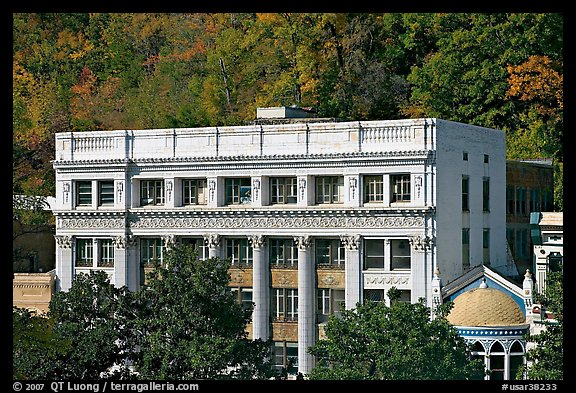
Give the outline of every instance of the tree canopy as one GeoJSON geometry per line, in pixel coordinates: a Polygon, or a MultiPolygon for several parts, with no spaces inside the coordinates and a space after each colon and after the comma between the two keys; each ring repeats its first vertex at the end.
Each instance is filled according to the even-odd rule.
{"type": "Polygon", "coordinates": [[[483,375],[484,368],[481,362],[471,359],[466,343],[444,316],[450,308],[446,307],[432,320],[430,310],[422,302],[414,303],[400,302],[395,295],[394,287],[388,293],[391,303],[389,307],[383,302],[367,301],[353,309],[341,311],[341,317],[331,317],[325,327],[326,338],[319,341],[308,351],[318,357],[319,362],[309,375],[311,379],[359,379],[382,380],[440,380],[477,379],[483,375]]]}
{"type": "Polygon", "coordinates": [[[316,108],[319,116],[353,120],[435,117],[499,129],[507,134],[508,159],[551,158],[563,162],[563,14],[550,13],[146,13],[14,13],[13,24],[13,192],[34,195],[54,195],[53,168],[54,132],[72,131],[188,127],[242,124],[254,120],[256,107],[290,105],[316,108]]]}

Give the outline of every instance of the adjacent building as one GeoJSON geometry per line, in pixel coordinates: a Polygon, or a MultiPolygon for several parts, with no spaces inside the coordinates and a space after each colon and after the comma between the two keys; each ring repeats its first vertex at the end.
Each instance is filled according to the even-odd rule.
{"type": "Polygon", "coordinates": [[[314,367],[314,358],[306,352],[323,334],[323,323],[343,307],[350,308],[367,299],[386,301],[386,290],[396,286],[404,301],[416,302],[420,298],[433,305],[433,272],[438,269],[446,283],[484,265],[495,271],[508,272],[515,268],[506,254],[506,174],[505,139],[503,131],[432,118],[380,121],[339,121],[309,117],[309,112],[283,108],[259,108],[259,120],[250,125],[177,129],[125,130],[57,134],[54,167],[56,175],[56,290],[68,290],[75,275],[95,269],[107,271],[113,284],[135,290],[145,284],[145,273],[157,261],[162,261],[164,249],[179,241],[196,245],[200,258],[221,257],[232,261],[230,289],[238,295],[238,302],[255,302],[250,337],[274,340],[275,363],[279,368],[291,362],[305,375],[314,367]]]}

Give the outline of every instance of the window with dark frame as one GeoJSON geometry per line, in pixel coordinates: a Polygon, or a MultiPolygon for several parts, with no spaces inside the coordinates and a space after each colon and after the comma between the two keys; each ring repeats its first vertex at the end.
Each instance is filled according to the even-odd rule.
{"type": "Polygon", "coordinates": [[[271,204],[297,204],[297,195],[298,190],[297,185],[297,177],[275,177],[270,179],[270,200],[271,204]]]}
{"type": "Polygon", "coordinates": [[[373,176],[375,175],[367,175],[363,177],[364,189],[364,199],[363,199],[365,203],[379,202],[383,202],[384,190],[383,176],[381,175],[373,176]]]}
{"type": "Polygon", "coordinates": [[[98,197],[99,201],[98,202],[99,206],[105,206],[114,205],[114,181],[98,181],[98,197]]]}
{"type": "Polygon", "coordinates": [[[391,197],[391,202],[409,202],[411,198],[410,181],[410,174],[401,174],[399,175],[390,175],[391,183],[391,188],[392,192],[391,197]]]}
{"type": "Polygon", "coordinates": [[[207,204],[207,194],[208,196],[207,187],[207,179],[183,179],[182,182],[182,203],[184,206],[195,205],[203,205],[207,204]]]}
{"type": "Polygon", "coordinates": [[[287,239],[270,238],[268,242],[269,244],[269,249],[270,267],[298,268],[298,250],[294,241],[293,238],[287,239]]]}
{"type": "Polygon", "coordinates": [[[153,180],[140,180],[140,206],[157,205],[164,205],[164,180],[155,179],[153,180]]]}
{"type": "Polygon", "coordinates": [[[226,178],[225,181],[225,200],[227,205],[250,204],[252,199],[251,192],[251,178],[226,178]]]}
{"type": "Polygon", "coordinates": [[[345,249],[340,239],[315,239],[315,255],[316,265],[319,267],[338,267],[343,268],[345,264],[345,249]]]}
{"type": "Polygon", "coordinates": [[[76,206],[90,206],[92,203],[92,181],[76,181],[76,206]]]}
{"type": "Polygon", "coordinates": [[[464,211],[469,211],[469,177],[467,176],[462,176],[461,187],[462,209],[464,211]]]}
{"type": "Polygon", "coordinates": [[[319,176],[315,178],[316,182],[316,204],[329,204],[344,203],[344,176],[319,176]]]}
{"type": "Polygon", "coordinates": [[[271,288],[271,307],[272,319],[276,321],[298,321],[298,289],[290,288],[271,288]]]}

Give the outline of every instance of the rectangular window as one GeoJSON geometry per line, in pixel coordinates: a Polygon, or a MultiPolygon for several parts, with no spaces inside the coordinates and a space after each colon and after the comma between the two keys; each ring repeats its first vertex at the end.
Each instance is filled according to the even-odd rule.
{"type": "Polygon", "coordinates": [[[114,205],[114,181],[98,181],[98,195],[99,203],[98,201],[99,206],[114,205]]]}
{"type": "Polygon", "coordinates": [[[88,206],[92,205],[92,181],[76,181],[76,204],[79,206],[88,206]]]}
{"type": "Polygon", "coordinates": [[[181,243],[183,244],[190,245],[196,252],[199,260],[205,260],[209,258],[209,248],[203,238],[181,238],[181,243]]]}
{"type": "Polygon", "coordinates": [[[363,180],[364,186],[364,203],[379,202],[383,202],[383,175],[377,176],[364,176],[363,180]]]}
{"type": "Polygon", "coordinates": [[[515,256],[516,249],[515,238],[515,233],[514,229],[506,229],[506,237],[508,245],[512,254],[515,256]]]}
{"type": "Polygon", "coordinates": [[[404,239],[396,239],[390,240],[391,252],[391,270],[404,269],[411,269],[411,249],[410,245],[408,241],[404,239]]]}
{"type": "Polygon", "coordinates": [[[484,163],[489,163],[489,155],[485,154],[484,155],[484,163]]]}
{"type": "Polygon", "coordinates": [[[293,342],[279,341],[275,341],[272,350],[272,356],[274,364],[274,368],[277,370],[285,369],[289,374],[296,374],[298,371],[298,343],[293,342]]]}
{"type": "Polygon", "coordinates": [[[94,256],[93,249],[93,239],[76,239],[76,267],[93,267],[93,260],[94,256]]]}
{"type": "Polygon", "coordinates": [[[470,262],[469,245],[470,241],[469,232],[469,228],[463,228],[462,231],[462,264],[465,270],[466,269],[470,267],[470,262]]]}
{"type": "Polygon", "coordinates": [[[253,305],[253,295],[252,297],[253,292],[252,288],[238,287],[240,288],[230,288],[231,293],[234,294],[236,300],[245,310],[250,309],[253,305]]]}
{"type": "Polygon", "coordinates": [[[516,235],[516,249],[517,257],[519,258],[523,258],[527,256],[527,236],[528,232],[527,229],[518,229],[516,235]]]}
{"type": "Polygon", "coordinates": [[[381,239],[364,239],[364,269],[384,269],[385,240],[381,239]]]}
{"type": "Polygon", "coordinates": [[[339,239],[317,239],[315,242],[315,255],[316,265],[319,267],[337,267],[344,268],[345,262],[345,251],[344,247],[339,239]]]}
{"type": "Polygon", "coordinates": [[[248,241],[248,239],[242,238],[240,239],[230,238],[226,240],[226,258],[230,258],[232,266],[237,267],[243,266],[246,267],[251,267],[253,260],[253,250],[248,241]]]}
{"type": "Polygon", "coordinates": [[[391,195],[391,202],[409,202],[411,197],[410,184],[410,174],[403,174],[401,175],[394,175],[390,176],[392,194],[391,195]]]}
{"type": "Polygon", "coordinates": [[[541,211],[540,190],[541,189],[531,189],[530,202],[530,212],[539,212],[541,211]]]}
{"type": "Polygon", "coordinates": [[[483,264],[488,265],[490,264],[490,229],[488,228],[484,228],[483,231],[483,264]]]}
{"type": "Polygon", "coordinates": [[[385,301],[385,293],[384,289],[364,289],[364,301],[369,301],[378,302],[385,301]]]}
{"type": "Polygon", "coordinates": [[[140,180],[140,206],[155,205],[164,205],[164,180],[140,180]]]}
{"type": "Polygon", "coordinates": [[[269,239],[270,251],[270,265],[272,268],[277,267],[293,268],[297,268],[298,264],[298,251],[295,243],[293,239],[269,239]]]}
{"type": "Polygon", "coordinates": [[[163,259],[163,250],[162,239],[158,238],[142,238],[140,244],[141,242],[141,265],[145,267],[153,267],[157,264],[162,265],[163,259]]]}
{"type": "Polygon", "coordinates": [[[273,319],[277,321],[297,321],[298,317],[298,289],[280,288],[272,288],[271,298],[272,304],[271,310],[273,319]]]}
{"type": "Polygon", "coordinates": [[[326,176],[322,177],[316,177],[316,204],[326,204],[343,203],[344,199],[344,180],[343,176],[326,176]]]}
{"type": "Polygon", "coordinates": [[[527,202],[526,198],[527,192],[526,188],[522,187],[517,187],[516,190],[516,214],[519,215],[526,215],[527,213],[527,202]]]}
{"type": "Polygon", "coordinates": [[[411,291],[409,290],[399,290],[399,294],[400,296],[398,300],[399,302],[410,303],[411,301],[411,291]]]}
{"type": "Polygon", "coordinates": [[[345,291],[341,290],[325,288],[318,288],[317,291],[317,318],[320,323],[328,321],[330,315],[339,315],[342,308],[344,308],[345,297],[344,295],[345,291]]]}
{"type": "Polygon", "coordinates": [[[239,204],[251,204],[251,178],[226,178],[225,181],[225,194],[226,204],[230,205],[239,204]]]}
{"type": "Polygon", "coordinates": [[[184,206],[193,205],[203,205],[207,204],[207,179],[182,179],[182,185],[183,197],[182,202],[184,206]]]}
{"type": "Polygon", "coordinates": [[[514,209],[515,203],[514,197],[515,195],[515,188],[512,186],[507,186],[506,189],[506,214],[514,214],[515,208],[514,209]]]}
{"type": "Polygon", "coordinates": [[[489,212],[490,210],[490,181],[489,177],[484,177],[483,180],[483,211],[485,212],[489,212]]]}
{"type": "Polygon", "coordinates": [[[297,177],[280,177],[278,178],[270,178],[270,199],[272,204],[297,204],[297,177]]]}
{"type": "Polygon", "coordinates": [[[468,161],[468,152],[464,151],[463,154],[463,159],[464,161],[468,161]]]}
{"type": "Polygon", "coordinates": [[[114,245],[112,239],[103,239],[99,241],[99,256],[98,267],[114,267],[114,245]]]}
{"type": "Polygon", "coordinates": [[[461,189],[462,187],[462,210],[465,211],[469,211],[469,177],[467,176],[462,176],[461,189]]]}

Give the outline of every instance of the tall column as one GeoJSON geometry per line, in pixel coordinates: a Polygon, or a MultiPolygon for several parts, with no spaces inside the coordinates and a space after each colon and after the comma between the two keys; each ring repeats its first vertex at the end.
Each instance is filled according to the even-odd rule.
{"type": "Polygon", "coordinates": [[[362,264],[360,258],[360,253],[359,249],[360,245],[360,235],[342,235],[341,240],[345,248],[345,305],[346,309],[356,308],[357,303],[361,303],[362,297],[362,264]]]}
{"type": "Polygon", "coordinates": [[[416,303],[420,297],[426,299],[427,305],[430,306],[432,300],[428,295],[428,289],[431,284],[430,276],[428,272],[426,256],[431,248],[430,243],[430,238],[427,236],[422,236],[418,235],[409,238],[409,242],[411,246],[411,276],[410,280],[411,292],[411,302],[416,303]]]}
{"type": "Polygon", "coordinates": [[[305,375],[309,373],[314,366],[314,356],[308,353],[308,348],[315,343],[316,334],[315,311],[315,297],[314,262],[311,256],[311,241],[309,236],[299,236],[294,238],[298,249],[298,368],[301,373],[305,375]]]}
{"type": "Polygon", "coordinates": [[[72,246],[73,240],[72,236],[55,235],[56,245],[56,274],[57,278],[56,287],[56,291],[67,291],[71,287],[74,274],[74,260],[72,250],[72,246]]]}
{"type": "Polygon", "coordinates": [[[254,307],[252,321],[253,319],[253,339],[258,339],[267,340],[269,337],[269,304],[268,261],[265,254],[265,238],[261,235],[254,235],[249,237],[253,250],[253,297],[254,307]]]}
{"type": "Polygon", "coordinates": [[[128,286],[128,275],[127,252],[126,248],[127,244],[127,240],[125,235],[121,235],[115,237],[113,241],[115,246],[114,255],[114,285],[117,287],[128,286]]]}
{"type": "Polygon", "coordinates": [[[204,240],[209,249],[209,258],[213,258],[220,257],[220,243],[221,237],[217,234],[208,234],[204,235],[204,240]]]}
{"type": "Polygon", "coordinates": [[[127,264],[127,284],[128,288],[132,291],[136,291],[140,286],[140,277],[141,271],[138,248],[138,238],[133,235],[126,235],[126,249],[125,251],[127,264]]]}

